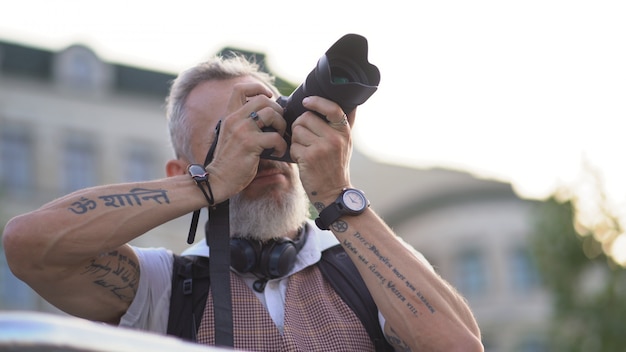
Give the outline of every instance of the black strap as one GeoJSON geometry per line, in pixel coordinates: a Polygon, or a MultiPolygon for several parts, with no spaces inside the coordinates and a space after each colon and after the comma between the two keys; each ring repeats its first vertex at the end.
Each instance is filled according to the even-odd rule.
{"type": "MultiPolygon", "coordinates": [[[[210,274],[214,281],[213,296],[214,317],[216,346],[234,347],[232,305],[230,286],[230,251],[229,200],[213,207],[213,197],[210,186],[207,180],[207,186],[212,197],[208,197],[204,189],[200,187],[210,203],[208,208],[209,219],[205,227],[205,238],[211,252],[212,261],[209,266],[210,274]]],[[[214,132],[215,136],[205,158],[203,165],[205,167],[212,161],[216,148],[221,128],[221,119],[217,124],[214,132]]],[[[200,213],[200,209],[193,212],[187,243],[192,244],[194,240],[200,213]]],[[[194,320],[194,331],[198,330],[194,320]]]]}
{"type": "Polygon", "coordinates": [[[342,299],[354,312],[358,316],[375,346],[376,351],[394,351],[393,347],[388,343],[381,328],[378,317],[378,309],[369,291],[358,270],[341,245],[336,245],[324,251],[319,266],[320,271],[342,299]]]}
{"type": "Polygon", "coordinates": [[[216,206],[209,208],[209,220],[206,226],[206,238],[210,253],[211,260],[209,267],[211,277],[215,284],[212,289],[214,313],[215,338],[216,346],[222,346],[233,347],[234,343],[231,290],[230,283],[230,241],[229,210],[229,201],[226,201],[216,206]]]}
{"type": "Polygon", "coordinates": [[[193,342],[197,341],[196,335],[200,324],[208,295],[210,284],[209,259],[205,257],[183,256],[174,255],[172,286],[167,334],[179,337],[193,342]]]}
{"type": "MultiPolygon", "coordinates": [[[[205,157],[204,164],[203,162],[204,167],[208,166],[211,161],[212,161],[216,148],[221,128],[222,120],[219,120],[215,127],[214,134],[214,139],[205,157]]],[[[201,208],[193,212],[189,231],[187,241],[188,244],[192,244],[194,241],[200,214],[201,208]]],[[[212,203],[207,196],[207,201],[212,205],[212,203]]],[[[211,193],[211,198],[213,198],[212,191],[211,193]]],[[[205,191],[201,188],[204,193],[205,191]]],[[[205,192],[205,197],[207,195],[205,192]]],[[[208,187],[210,188],[210,184],[208,187]]]]}

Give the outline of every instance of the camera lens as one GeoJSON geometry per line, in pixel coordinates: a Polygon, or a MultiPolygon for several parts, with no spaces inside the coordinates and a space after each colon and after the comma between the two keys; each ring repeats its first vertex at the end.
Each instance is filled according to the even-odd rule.
{"type": "MultiPolygon", "coordinates": [[[[287,127],[284,136],[289,148],[291,141],[291,126],[297,117],[306,111],[302,104],[303,97],[312,96],[320,96],[336,102],[345,113],[350,113],[357,106],[365,102],[377,89],[380,79],[380,74],[378,68],[367,61],[367,42],[364,37],[354,34],[348,34],[335,43],[319,60],[316,66],[307,76],[304,82],[288,97],[280,97],[276,100],[284,109],[283,117],[287,123],[287,127]]],[[[292,162],[288,151],[282,158],[272,157],[273,149],[263,151],[261,158],[274,159],[292,162]]],[[[325,119],[322,115],[318,114],[320,118],[325,119]]]]}
{"type": "Polygon", "coordinates": [[[342,84],[354,82],[369,85],[369,80],[366,72],[362,70],[361,65],[354,61],[344,57],[335,57],[328,61],[332,64],[330,67],[332,83],[338,84],[342,84]]]}

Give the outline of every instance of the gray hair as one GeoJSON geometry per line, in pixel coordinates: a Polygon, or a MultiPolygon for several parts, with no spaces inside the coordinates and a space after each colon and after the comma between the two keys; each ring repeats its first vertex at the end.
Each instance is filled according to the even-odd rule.
{"type": "Polygon", "coordinates": [[[166,100],[166,114],[171,142],[176,158],[184,158],[192,162],[203,162],[193,160],[191,149],[192,126],[188,123],[185,105],[190,92],[200,83],[213,80],[226,80],[239,77],[250,76],[264,83],[278,96],[278,91],[274,85],[274,77],[260,70],[260,66],[240,55],[232,55],[227,58],[218,56],[197,65],[183,72],[173,81],[169,95],[166,100]]]}

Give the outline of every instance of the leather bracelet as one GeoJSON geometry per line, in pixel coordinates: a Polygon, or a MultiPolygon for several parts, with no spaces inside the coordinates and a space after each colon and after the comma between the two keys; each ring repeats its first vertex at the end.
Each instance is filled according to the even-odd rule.
{"type": "Polygon", "coordinates": [[[209,205],[212,206],[216,203],[215,202],[211,187],[209,181],[209,174],[203,166],[199,164],[190,164],[187,169],[189,174],[200,189],[205,197],[209,205]],[[205,190],[205,185],[206,187],[207,190],[205,190]]]}

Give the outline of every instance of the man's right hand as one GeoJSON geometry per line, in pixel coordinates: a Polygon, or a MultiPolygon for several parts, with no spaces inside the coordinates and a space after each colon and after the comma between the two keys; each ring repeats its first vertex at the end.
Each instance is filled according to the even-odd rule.
{"type": "Polygon", "coordinates": [[[265,149],[274,149],[275,156],[282,156],[287,150],[287,144],[282,137],[286,128],[286,123],[282,116],[283,109],[275,100],[270,90],[262,84],[256,83],[239,83],[234,85],[232,94],[227,105],[226,116],[222,121],[220,133],[213,161],[207,167],[209,174],[218,179],[219,184],[218,188],[226,192],[220,199],[224,200],[244,189],[255,178],[261,154],[265,149]],[[263,131],[263,127],[270,127],[275,131],[267,132],[263,131]]]}

